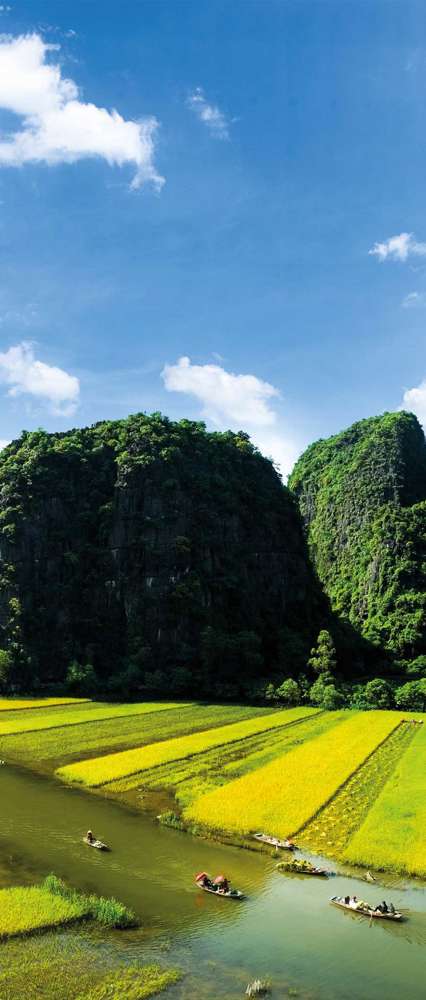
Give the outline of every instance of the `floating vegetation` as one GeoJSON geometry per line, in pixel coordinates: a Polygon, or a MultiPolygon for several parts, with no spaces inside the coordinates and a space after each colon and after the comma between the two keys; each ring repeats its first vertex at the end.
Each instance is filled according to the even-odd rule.
{"type": "Polygon", "coordinates": [[[249,983],[245,992],[248,997],[259,996],[264,996],[270,992],[270,983],[266,980],[256,979],[251,983],[249,983]]]}
{"type": "Polygon", "coordinates": [[[169,986],[179,981],[182,973],[176,969],[163,970],[159,965],[150,965],[117,970],[109,974],[97,985],[77,998],[77,1000],[144,1000],[163,991],[169,986]]]}

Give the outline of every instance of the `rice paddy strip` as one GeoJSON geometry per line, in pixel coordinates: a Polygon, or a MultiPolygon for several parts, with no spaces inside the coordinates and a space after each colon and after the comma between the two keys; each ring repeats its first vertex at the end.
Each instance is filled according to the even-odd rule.
{"type": "MultiPolygon", "coordinates": [[[[127,716],[140,716],[179,707],[174,703],[169,702],[157,703],[147,703],[116,705],[110,704],[99,708],[94,706],[90,711],[69,711],[62,713],[57,711],[47,714],[39,714],[28,719],[21,715],[10,721],[4,722],[0,716],[0,736],[8,736],[18,733],[33,732],[46,729],[72,725],[91,724],[108,719],[117,719],[127,716]]],[[[190,703],[182,703],[182,707],[187,707],[190,703]]]]}
{"type": "Polygon", "coordinates": [[[90,699],[65,697],[63,698],[24,699],[8,698],[0,698],[0,712],[7,711],[20,711],[28,709],[37,709],[50,708],[56,706],[83,704],[90,701],[90,699]]]}
{"type": "Polygon", "coordinates": [[[27,934],[68,923],[85,917],[88,912],[87,904],[80,900],[70,900],[54,895],[42,886],[38,887],[25,887],[9,888],[0,890],[0,939],[27,934]]]}
{"type": "Polygon", "coordinates": [[[372,807],[365,821],[351,841],[343,856],[346,860],[380,869],[396,871],[426,877],[426,725],[422,725],[417,731],[413,740],[390,779],[372,807]]]}
{"type": "Polygon", "coordinates": [[[177,738],[150,745],[68,765],[57,770],[56,774],[65,781],[77,782],[89,787],[96,787],[129,775],[142,772],[156,766],[204,752],[209,749],[239,740],[249,735],[282,727],[316,712],[311,708],[295,708],[281,711],[259,718],[222,726],[189,736],[177,738]]]}
{"type": "Polygon", "coordinates": [[[395,769],[404,753],[416,734],[415,728],[407,722],[402,722],[341,788],[330,802],[299,832],[298,839],[299,843],[313,851],[331,853],[336,857],[341,857],[344,849],[356,830],[360,827],[372,805],[395,769]]]}
{"type": "Polygon", "coordinates": [[[213,829],[244,834],[263,829],[283,837],[296,832],[323,806],[375,748],[394,730],[401,720],[401,713],[375,711],[367,713],[356,713],[336,727],[259,769],[199,798],[184,813],[184,817],[213,829]]]}
{"type": "Polygon", "coordinates": [[[108,793],[119,794],[128,792],[138,788],[145,790],[171,788],[180,807],[184,808],[200,795],[200,787],[206,792],[222,785],[229,780],[229,775],[243,775],[261,766],[283,753],[287,753],[296,746],[319,735],[337,724],[344,718],[344,712],[323,712],[306,719],[302,719],[291,725],[250,736],[185,759],[171,762],[108,784],[108,793]]]}
{"type": "Polygon", "coordinates": [[[0,738],[0,756],[40,771],[51,771],[60,765],[87,757],[147,744],[246,719],[261,718],[272,713],[269,708],[237,705],[191,704],[184,709],[177,702],[172,709],[141,716],[121,716],[118,726],[116,719],[109,719],[86,725],[70,726],[14,735],[0,738]]]}

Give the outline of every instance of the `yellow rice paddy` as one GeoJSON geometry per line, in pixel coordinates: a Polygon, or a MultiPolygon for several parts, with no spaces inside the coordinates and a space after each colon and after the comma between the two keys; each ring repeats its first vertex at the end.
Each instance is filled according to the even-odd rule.
{"type": "Polygon", "coordinates": [[[63,780],[80,783],[89,787],[94,787],[173,761],[201,753],[218,746],[242,739],[247,736],[282,727],[314,714],[317,710],[310,708],[295,708],[285,710],[268,715],[214,728],[206,731],[137,748],[68,765],[58,769],[56,773],[63,780]]]}
{"type": "Polygon", "coordinates": [[[395,728],[403,718],[400,712],[372,712],[351,714],[348,719],[328,732],[280,757],[254,772],[237,779],[199,798],[184,811],[185,818],[212,828],[245,834],[262,829],[283,837],[296,832],[333,796],[342,784],[395,728]]]}

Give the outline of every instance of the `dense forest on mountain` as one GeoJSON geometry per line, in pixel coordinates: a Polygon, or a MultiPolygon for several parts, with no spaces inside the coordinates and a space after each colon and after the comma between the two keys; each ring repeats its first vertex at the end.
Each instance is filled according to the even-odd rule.
{"type": "Polygon", "coordinates": [[[297,497],[306,528],[310,552],[319,577],[339,619],[349,622],[368,642],[376,654],[376,668],[384,673],[418,673],[426,653],[426,445],[423,431],[414,414],[398,412],[360,421],[334,437],[317,442],[308,448],[298,461],[288,484],[297,497]]]}
{"type": "Polygon", "coordinates": [[[221,697],[253,697],[271,676],[281,677],[302,670],[328,609],[311,566],[297,502],[281,481],[271,462],[261,456],[243,433],[208,433],[203,424],[184,420],[175,424],[159,414],[138,415],[114,422],[104,422],[65,433],[25,432],[0,454],[0,622],[3,635],[0,644],[0,685],[15,691],[65,681],[88,694],[99,685],[123,697],[135,688],[146,693],[196,693],[221,697]]]}
{"type": "Polygon", "coordinates": [[[401,412],[361,421],[340,434],[310,446],[296,464],[287,489],[271,463],[260,454],[244,433],[208,433],[202,423],[141,414],[63,433],[25,432],[0,453],[0,690],[14,691],[61,688],[77,693],[119,697],[197,694],[201,697],[263,699],[291,704],[304,701],[330,708],[349,703],[359,707],[420,706],[426,698],[426,446],[423,432],[414,415],[401,412]]]}

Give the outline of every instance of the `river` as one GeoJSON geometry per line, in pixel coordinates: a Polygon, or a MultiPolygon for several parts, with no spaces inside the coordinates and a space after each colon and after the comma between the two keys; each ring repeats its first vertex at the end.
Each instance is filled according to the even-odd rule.
{"type": "MultiPolygon", "coordinates": [[[[110,946],[122,949],[122,961],[144,961],[167,949],[164,964],[182,966],[187,974],[166,996],[210,1000],[241,998],[248,980],[266,975],[273,983],[273,999],[295,995],[323,1000],[373,1000],[386,996],[387,1000],[419,1000],[425,996],[426,948],[426,887],[411,881],[367,885],[354,877],[340,875],[329,880],[280,875],[271,856],[214,844],[156,825],[152,820],[121,805],[20,769],[7,766],[0,768],[0,881],[3,886],[38,880],[51,870],[78,888],[116,897],[134,909],[143,924],[143,934],[123,933],[122,943],[110,946]],[[356,894],[376,903],[385,897],[408,913],[409,919],[401,925],[374,922],[329,906],[330,895],[356,894]],[[223,870],[248,897],[242,902],[220,899],[201,893],[193,884],[193,874],[203,868],[213,874],[223,870]],[[110,853],[99,853],[84,846],[81,835],[89,828],[113,847],[110,853]]],[[[102,944],[107,948],[111,935],[102,944]]]]}

